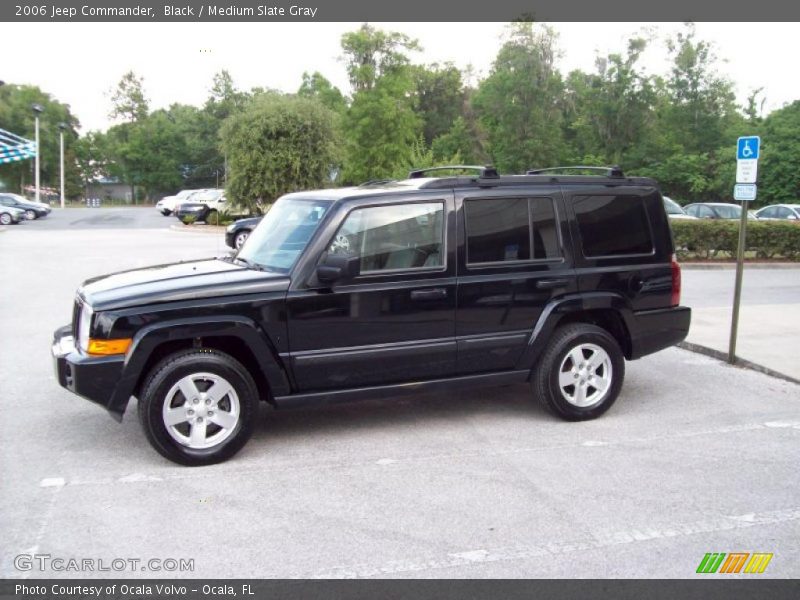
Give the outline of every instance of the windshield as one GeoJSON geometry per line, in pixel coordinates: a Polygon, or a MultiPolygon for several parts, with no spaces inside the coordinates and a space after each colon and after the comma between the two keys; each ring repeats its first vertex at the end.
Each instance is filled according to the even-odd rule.
{"type": "Polygon", "coordinates": [[[676,214],[681,215],[685,214],[682,208],[674,201],[669,198],[664,197],[664,204],[667,214],[676,214]]]}
{"type": "Polygon", "coordinates": [[[253,232],[237,255],[237,258],[256,264],[264,268],[281,272],[288,272],[305,248],[331,204],[331,201],[322,200],[279,199],[271,208],[253,232]]]}
{"type": "Polygon", "coordinates": [[[727,219],[733,219],[741,217],[741,207],[734,205],[715,205],[714,209],[718,214],[720,218],[727,219]]]}

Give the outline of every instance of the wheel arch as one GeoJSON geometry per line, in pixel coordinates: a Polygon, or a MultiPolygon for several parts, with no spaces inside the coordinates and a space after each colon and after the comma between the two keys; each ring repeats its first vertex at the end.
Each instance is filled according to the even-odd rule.
{"type": "Polygon", "coordinates": [[[594,293],[571,295],[556,299],[546,305],[536,324],[518,364],[518,369],[533,369],[552,333],[558,326],[573,323],[589,323],[600,327],[609,332],[619,344],[626,359],[633,357],[633,344],[631,335],[633,311],[628,300],[623,296],[613,293],[598,292],[594,293]]]}
{"type": "Polygon", "coordinates": [[[256,383],[260,397],[272,403],[273,396],[288,394],[290,389],[288,377],[275,349],[268,338],[252,320],[239,316],[231,316],[212,319],[180,319],[154,324],[139,331],[135,336],[125,362],[122,375],[108,406],[112,413],[123,414],[130,396],[138,396],[149,373],[156,364],[169,355],[182,350],[194,348],[205,348],[214,349],[228,354],[240,362],[250,373],[256,383]]]}

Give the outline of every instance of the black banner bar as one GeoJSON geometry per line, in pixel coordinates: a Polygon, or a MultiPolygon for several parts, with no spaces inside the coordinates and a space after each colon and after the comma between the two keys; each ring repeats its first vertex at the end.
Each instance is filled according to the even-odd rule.
{"type": "MultiPolygon", "coordinates": [[[[477,0],[446,1],[417,0],[389,1],[367,0],[221,0],[214,2],[193,0],[168,2],[161,0],[56,0],[52,2],[31,0],[3,0],[0,4],[0,21],[17,22],[67,22],[71,21],[120,22],[128,21],[151,22],[349,22],[370,21],[399,22],[419,21],[440,22],[505,22],[523,18],[531,18],[541,21],[605,21],[646,22],[685,21],[762,22],[800,20],[800,3],[783,0],[731,0],[721,3],[716,0],[671,0],[667,2],[631,0],[495,0],[488,2],[477,0]]],[[[747,39],[742,42],[752,44],[757,40],[747,39]]]]}
{"type": "Polygon", "coordinates": [[[772,580],[753,577],[728,579],[700,576],[690,580],[204,580],[0,580],[0,600],[66,600],[93,598],[103,599],[172,600],[395,600],[567,600],[574,598],[630,600],[711,600],[715,599],[738,600],[765,598],[780,600],[800,597],[800,582],[793,580],[772,580]]]}

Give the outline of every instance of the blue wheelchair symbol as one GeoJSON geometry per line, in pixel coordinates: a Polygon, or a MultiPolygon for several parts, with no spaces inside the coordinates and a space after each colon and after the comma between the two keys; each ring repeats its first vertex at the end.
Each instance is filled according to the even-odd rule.
{"type": "Polygon", "coordinates": [[[752,136],[748,137],[739,137],[737,143],[737,160],[757,159],[759,158],[760,138],[757,136],[752,136]]]}

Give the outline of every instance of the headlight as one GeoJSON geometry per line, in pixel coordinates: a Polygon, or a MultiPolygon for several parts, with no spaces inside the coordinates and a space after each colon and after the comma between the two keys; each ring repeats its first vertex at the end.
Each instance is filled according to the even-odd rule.
{"type": "Polygon", "coordinates": [[[93,313],[92,309],[88,304],[84,303],[80,316],[78,331],[78,340],[79,348],[85,352],[88,352],[90,330],[93,313]]]}
{"type": "Polygon", "coordinates": [[[235,227],[235,223],[231,223],[231,224],[227,226],[226,231],[230,233],[231,232],[233,231],[235,227]]]}

